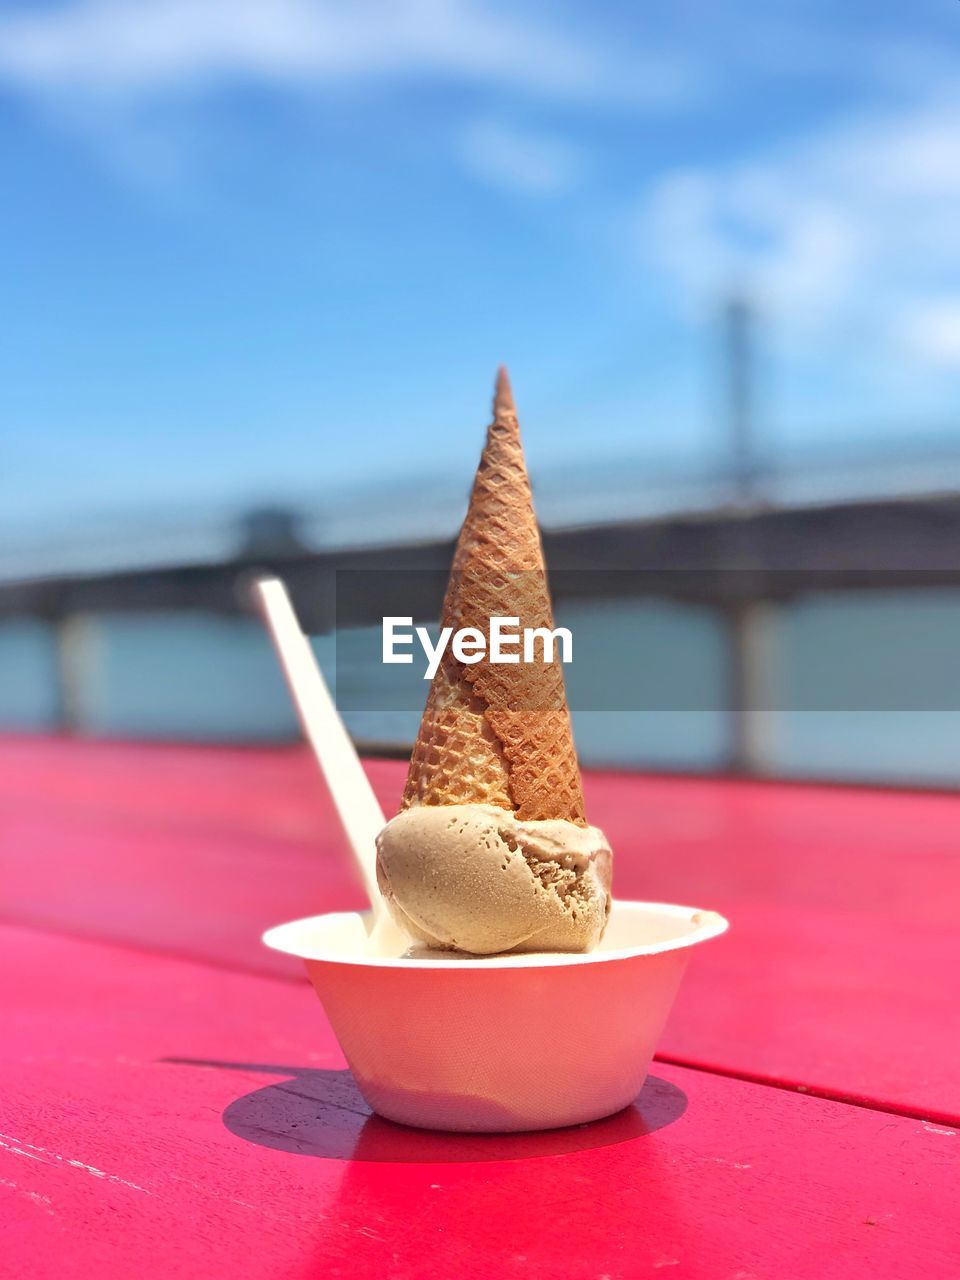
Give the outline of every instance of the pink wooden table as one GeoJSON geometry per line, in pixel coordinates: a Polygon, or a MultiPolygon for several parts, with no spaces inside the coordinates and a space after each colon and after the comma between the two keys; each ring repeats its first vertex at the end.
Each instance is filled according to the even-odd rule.
{"type": "MultiPolygon", "coordinates": [[[[960,1245],[954,1205],[960,1180],[960,1032],[957,1021],[960,942],[954,921],[960,886],[960,800],[951,797],[599,774],[586,780],[591,818],[607,829],[618,855],[618,893],[714,905],[733,917],[732,934],[693,963],[652,1080],[633,1109],[600,1125],[554,1135],[471,1139],[423,1135],[371,1119],[353,1087],[319,1005],[295,968],[259,947],[258,931],[279,919],[360,902],[329,807],[305,753],[139,747],[0,740],[0,1017],[0,1275],[86,1277],[94,1266],[113,1276],[625,1276],[656,1274],[699,1277],[957,1276],[960,1245]]],[[[369,768],[386,806],[396,804],[403,766],[375,761],[369,768]]]]}

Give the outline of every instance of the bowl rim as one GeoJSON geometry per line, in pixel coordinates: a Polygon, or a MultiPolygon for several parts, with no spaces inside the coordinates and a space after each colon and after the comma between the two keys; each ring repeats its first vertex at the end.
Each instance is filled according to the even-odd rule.
{"type": "Polygon", "coordinates": [[[514,953],[480,956],[440,953],[435,957],[380,956],[348,954],[323,946],[319,939],[314,943],[294,942],[307,927],[359,918],[366,929],[372,915],[371,910],[324,913],[275,925],[262,933],[262,942],[273,950],[298,957],[306,961],[318,961],[351,967],[423,970],[434,972],[566,967],[585,964],[601,964],[681,950],[721,935],[729,929],[729,921],[715,911],[673,904],[614,899],[614,912],[633,914],[633,910],[655,913],[696,925],[693,930],[677,937],[641,946],[585,953],[514,953]]]}

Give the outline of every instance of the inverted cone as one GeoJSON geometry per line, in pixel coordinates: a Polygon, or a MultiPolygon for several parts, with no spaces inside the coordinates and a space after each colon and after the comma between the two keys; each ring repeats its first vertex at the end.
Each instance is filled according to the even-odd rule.
{"type": "MultiPolygon", "coordinates": [[[[414,751],[401,806],[485,803],[514,811],[521,820],[564,818],[582,825],[585,821],[581,786],[560,662],[492,664],[487,656],[474,665],[457,662],[449,647],[431,686],[414,751]]],[[[508,374],[499,370],[492,418],[457,547],[442,612],[442,627],[473,627],[488,635],[491,616],[517,617],[521,627],[554,629],[542,550],[508,374]]]]}

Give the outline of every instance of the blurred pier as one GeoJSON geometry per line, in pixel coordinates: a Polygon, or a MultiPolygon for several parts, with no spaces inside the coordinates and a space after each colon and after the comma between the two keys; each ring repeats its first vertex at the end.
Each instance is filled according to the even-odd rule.
{"type": "MultiPolygon", "coordinates": [[[[934,495],[789,507],[745,506],[544,531],[544,542],[555,598],[608,597],[625,592],[690,600],[720,606],[747,600],[780,600],[801,594],[842,589],[900,589],[912,586],[960,586],[960,495],[934,495]]],[[[203,609],[228,614],[248,612],[245,584],[252,573],[268,570],[285,578],[308,627],[319,633],[334,627],[336,573],[387,571],[397,575],[397,606],[423,620],[438,616],[438,595],[427,571],[447,572],[452,559],[453,538],[350,549],[309,550],[295,545],[278,551],[249,545],[231,559],[111,572],[55,575],[0,582],[0,620],[24,615],[58,623],[76,613],[203,609]]],[[[380,622],[357,595],[350,615],[340,614],[338,626],[380,622]]]]}
{"type": "MultiPolygon", "coordinates": [[[[726,769],[744,774],[770,772],[763,717],[776,700],[766,673],[772,621],[778,609],[805,598],[925,591],[960,588],[960,496],[930,495],[779,508],[745,502],[720,509],[546,531],[544,539],[556,608],[596,601],[666,601],[695,606],[714,617],[725,636],[726,769]]],[[[454,545],[451,538],[340,551],[303,549],[283,520],[266,522],[284,535],[262,544],[249,537],[228,560],[115,572],[53,576],[0,583],[0,621],[31,618],[48,626],[56,638],[59,728],[83,730],[87,663],[82,659],[86,621],[99,616],[201,614],[240,618],[250,613],[248,583],[257,572],[274,572],[286,580],[305,626],[319,636],[340,628],[378,627],[384,614],[412,615],[417,623],[435,621],[454,545]]]]}

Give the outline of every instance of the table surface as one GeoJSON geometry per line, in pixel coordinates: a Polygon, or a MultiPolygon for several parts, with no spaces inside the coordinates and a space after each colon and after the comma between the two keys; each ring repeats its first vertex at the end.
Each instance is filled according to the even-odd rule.
{"type": "MultiPolygon", "coordinates": [[[[0,1272],[35,1277],[108,1276],[436,1276],[699,1277],[956,1276],[960,1271],[960,1233],[954,1212],[960,1176],[960,930],[960,797],[593,772],[585,778],[589,815],[612,839],[618,895],[713,906],[731,917],[732,932],[693,959],[649,1082],[633,1108],[603,1123],[546,1135],[471,1137],[419,1133],[372,1118],[356,1091],[319,1005],[296,965],[259,946],[261,929],[282,919],[362,903],[330,805],[306,752],[159,747],[0,739],[0,1206],[0,1272]]],[[[395,807],[404,773],[398,762],[371,761],[368,769],[386,809],[395,807]]]]}

